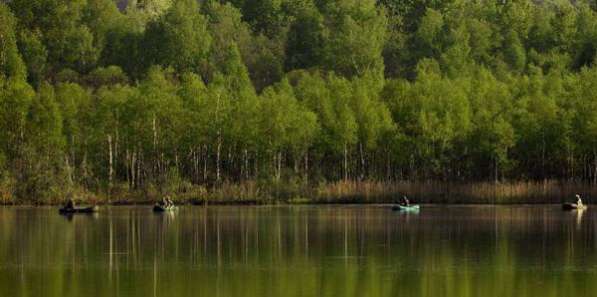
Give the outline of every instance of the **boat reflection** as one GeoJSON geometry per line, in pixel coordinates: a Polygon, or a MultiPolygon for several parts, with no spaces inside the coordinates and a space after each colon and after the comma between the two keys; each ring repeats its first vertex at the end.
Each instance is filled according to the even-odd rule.
{"type": "Polygon", "coordinates": [[[580,229],[582,223],[583,217],[586,211],[586,209],[579,209],[575,211],[574,211],[576,218],[576,225],[577,229],[580,229]]]}

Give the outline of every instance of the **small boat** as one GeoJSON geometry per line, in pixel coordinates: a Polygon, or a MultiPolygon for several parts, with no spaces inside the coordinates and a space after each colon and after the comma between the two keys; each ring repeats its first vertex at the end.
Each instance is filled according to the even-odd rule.
{"type": "Polygon", "coordinates": [[[583,204],[579,205],[575,203],[565,203],[562,205],[562,209],[565,210],[584,210],[588,207],[587,206],[583,204]]]}
{"type": "Polygon", "coordinates": [[[178,208],[174,205],[169,206],[165,206],[157,204],[155,204],[153,210],[155,212],[160,212],[173,211],[177,209],[178,208]]]}
{"type": "Polygon", "coordinates": [[[78,214],[76,213],[83,214],[94,213],[98,211],[98,207],[96,206],[92,206],[88,207],[82,207],[66,208],[64,207],[59,209],[59,213],[62,214],[78,214]]]}
{"type": "Polygon", "coordinates": [[[419,205],[407,205],[409,206],[403,205],[394,205],[392,208],[393,211],[407,211],[414,212],[419,211],[420,207],[419,205]]]}

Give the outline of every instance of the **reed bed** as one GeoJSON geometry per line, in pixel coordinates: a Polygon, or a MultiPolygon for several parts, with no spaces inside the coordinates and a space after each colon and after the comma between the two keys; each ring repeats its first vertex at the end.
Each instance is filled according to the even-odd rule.
{"type": "Polygon", "coordinates": [[[407,181],[390,182],[372,181],[341,181],[330,183],[321,183],[316,185],[304,184],[271,183],[248,182],[240,184],[227,184],[192,195],[194,200],[216,203],[256,203],[260,204],[279,203],[393,203],[404,194],[417,203],[460,204],[534,204],[557,203],[573,200],[576,193],[582,194],[586,203],[591,203],[593,197],[597,198],[597,187],[591,184],[566,181],[546,180],[538,182],[531,181],[519,182],[486,182],[464,183],[436,181],[423,181],[419,182],[407,181]]]}
{"type": "MultiPolygon", "coordinates": [[[[148,187],[136,190],[129,190],[124,186],[114,188],[111,193],[93,193],[79,189],[74,195],[80,203],[117,204],[146,204],[154,202],[169,194],[177,203],[210,204],[265,204],[288,203],[292,204],[319,203],[395,203],[403,194],[416,203],[459,204],[534,204],[557,203],[574,200],[574,194],[580,193],[586,203],[592,203],[597,197],[597,186],[592,184],[569,181],[546,180],[541,181],[507,182],[476,182],[410,181],[385,182],[379,181],[342,181],[326,183],[310,184],[298,181],[248,181],[240,183],[224,183],[217,186],[208,187],[184,183],[168,191],[160,190],[155,187],[148,187]]],[[[54,204],[63,203],[65,197],[42,201],[17,201],[0,190],[0,204],[54,204]]]]}
{"type": "Polygon", "coordinates": [[[538,182],[529,181],[523,182],[487,182],[465,183],[430,181],[419,182],[403,181],[390,183],[365,181],[361,182],[337,182],[322,186],[318,190],[316,199],[325,201],[346,200],[367,203],[386,203],[391,202],[404,195],[419,203],[490,204],[527,204],[550,203],[560,203],[564,201],[571,201],[576,193],[581,194],[587,202],[591,203],[592,197],[597,198],[597,187],[591,184],[565,181],[546,180],[538,182]]]}

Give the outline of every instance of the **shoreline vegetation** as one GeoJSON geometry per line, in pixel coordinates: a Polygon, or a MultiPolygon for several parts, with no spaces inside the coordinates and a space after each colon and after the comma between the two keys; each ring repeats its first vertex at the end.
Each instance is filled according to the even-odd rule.
{"type": "MultiPolygon", "coordinates": [[[[381,204],[394,203],[403,195],[407,195],[410,200],[418,204],[475,204],[498,205],[531,204],[555,204],[574,200],[574,194],[580,193],[587,204],[593,204],[593,198],[597,196],[597,188],[590,184],[547,180],[542,182],[493,182],[461,183],[434,181],[411,182],[405,181],[399,182],[343,181],[318,185],[294,184],[285,183],[274,185],[268,185],[251,182],[240,184],[224,184],[219,187],[211,189],[200,187],[187,188],[172,194],[172,199],[178,204],[209,205],[263,205],[286,204],[381,204]]],[[[145,205],[154,203],[162,198],[161,193],[148,191],[125,191],[109,195],[80,192],[75,199],[79,204],[118,205],[145,205]]],[[[42,203],[35,199],[26,199],[12,200],[5,197],[0,201],[0,205],[58,205],[64,202],[64,199],[47,200],[42,203]]]]}
{"type": "Polygon", "coordinates": [[[560,1],[352,0],[118,0],[0,0],[0,203],[29,204],[56,204],[71,198],[90,203],[142,203],[170,195],[182,202],[237,203],[384,203],[405,194],[418,203],[557,203],[579,193],[590,200],[596,194],[597,174],[597,3],[589,0],[560,1]]]}

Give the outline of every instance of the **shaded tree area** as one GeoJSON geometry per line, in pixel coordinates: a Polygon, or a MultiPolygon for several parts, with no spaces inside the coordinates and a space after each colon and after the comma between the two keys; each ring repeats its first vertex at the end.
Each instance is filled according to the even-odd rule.
{"type": "Polygon", "coordinates": [[[406,181],[435,180],[448,181],[567,180],[597,183],[597,69],[594,65],[597,48],[597,15],[592,1],[333,0],[243,0],[223,1],[167,0],[124,1],[102,0],[10,0],[0,4],[0,196],[9,199],[49,200],[76,191],[110,194],[126,191],[176,192],[195,187],[210,187],[254,181],[276,182],[289,181],[315,185],[342,180],[406,181]]]}

